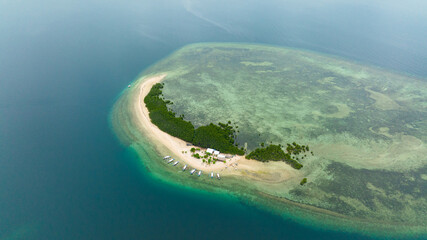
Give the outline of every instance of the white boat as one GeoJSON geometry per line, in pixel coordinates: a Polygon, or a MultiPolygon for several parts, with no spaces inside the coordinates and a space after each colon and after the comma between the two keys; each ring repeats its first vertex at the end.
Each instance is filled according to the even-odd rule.
{"type": "Polygon", "coordinates": [[[162,159],[166,160],[172,157],[170,156],[166,156],[162,159]]]}
{"type": "Polygon", "coordinates": [[[220,179],[220,176],[218,172],[217,174],[217,178],[220,179]]]}
{"type": "Polygon", "coordinates": [[[129,84],[128,87],[129,88],[132,86],[129,84]]]}
{"type": "Polygon", "coordinates": [[[176,166],[179,162],[180,161],[176,161],[173,165],[174,166],[176,166]]]}
{"type": "Polygon", "coordinates": [[[187,166],[188,165],[183,165],[185,166],[181,169],[184,171],[186,170],[187,166]]]}
{"type": "Polygon", "coordinates": [[[171,159],[167,162],[168,164],[174,161],[176,159],[171,158],[173,159],[171,159]]]}
{"type": "Polygon", "coordinates": [[[211,171],[210,177],[213,178],[214,177],[214,173],[212,172],[211,171]]]}
{"type": "Polygon", "coordinates": [[[196,169],[192,169],[190,172],[191,176],[196,170],[196,169]]]}
{"type": "Polygon", "coordinates": [[[198,176],[201,176],[202,172],[201,169],[198,173],[198,176]]]}

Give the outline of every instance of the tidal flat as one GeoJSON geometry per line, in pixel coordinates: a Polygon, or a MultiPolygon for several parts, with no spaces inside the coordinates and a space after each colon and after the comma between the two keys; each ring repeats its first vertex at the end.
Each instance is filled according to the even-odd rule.
{"type": "MultiPolygon", "coordinates": [[[[157,178],[177,185],[216,192],[229,193],[245,202],[308,225],[379,235],[407,236],[425,234],[427,226],[427,181],[425,175],[427,168],[427,85],[425,80],[327,55],[302,50],[261,45],[218,43],[192,44],[180,49],[143,72],[132,86],[150,76],[166,73],[163,92],[165,99],[173,101],[172,110],[197,126],[213,123],[231,121],[239,125],[237,140],[240,146],[248,145],[248,152],[263,143],[285,144],[293,141],[310,146],[315,154],[300,160],[304,167],[292,179],[278,182],[254,180],[253,176],[226,177],[219,181],[213,181],[207,177],[191,178],[178,169],[167,166],[159,159],[167,150],[148,141],[133,120],[129,104],[132,88],[124,91],[111,112],[112,126],[120,140],[139,154],[144,166],[157,178]],[[309,181],[303,187],[299,183],[304,176],[309,181]]],[[[257,175],[269,175],[260,171],[257,175]]]]}

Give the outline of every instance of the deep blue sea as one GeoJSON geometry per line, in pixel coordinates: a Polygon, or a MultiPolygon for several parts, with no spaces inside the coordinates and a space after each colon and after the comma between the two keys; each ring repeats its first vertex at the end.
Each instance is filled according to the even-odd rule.
{"type": "Polygon", "coordinates": [[[186,44],[198,42],[250,42],[300,48],[334,55],[427,79],[427,1],[337,0],[282,1],[224,0],[195,1],[153,0],[94,1],[46,0],[22,1],[0,0],[0,239],[332,239],[370,239],[366,236],[318,229],[301,225],[227,197],[170,186],[151,178],[149,173],[142,171],[136,155],[122,147],[109,126],[109,112],[118,95],[142,70],[186,44]]]}

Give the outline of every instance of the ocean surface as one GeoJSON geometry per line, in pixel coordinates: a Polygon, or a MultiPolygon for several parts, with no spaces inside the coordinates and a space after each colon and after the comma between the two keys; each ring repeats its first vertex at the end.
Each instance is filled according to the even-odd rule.
{"type": "Polygon", "coordinates": [[[234,1],[119,1],[4,1],[0,0],[0,239],[257,239],[372,239],[366,235],[319,229],[302,225],[248,205],[231,196],[203,192],[169,185],[151,177],[135,154],[121,145],[111,130],[109,115],[112,106],[119,94],[141,71],[184,45],[197,42],[249,42],[299,48],[334,55],[425,79],[427,75],[427,3],[420,1],[345,1],[234,1]]]}

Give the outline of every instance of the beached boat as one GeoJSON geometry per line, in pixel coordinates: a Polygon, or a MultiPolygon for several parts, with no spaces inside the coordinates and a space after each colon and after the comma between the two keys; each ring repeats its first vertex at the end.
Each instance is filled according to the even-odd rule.
{"type": "Polygon", "coordinates": [[[173,159],[171,159],[167,162],[168,164],[174,161],[176,159],[171,158],[173,159]]]}
{"type": "Polygon", "coordinates": [[[176,166],[179,162],[180,161],[176,161],[173,165],[174,166],[176,166]]]}
{"type": "Polygon", "coordinates": [[[188,165],[184,165],[182,169],[184,172],[186,170],[187,166],[188,165]]]}
{"type": "Polygon", "coordinates": [[[212,172],[211,171],[210,177],[213,178],[214,177],[214,173],[212,172]]]}
{"type": "Polygon", "coordinates": [[[217,172],[217,178],[220,179],[221,179],[220,176],[219,172],[218,174],[217,172]]]}
{"type": "Polygon", "coordinates": [[[201,169],[198,173],[199,178],[200,177],[202,173],[201,169]]]}
{"type": "Polygon", "coordinates": [[[192,169],[190,172],[191,175],[193,175],[193,174],[196,170],[197,169],[192,169]]]}
{"type": "Polygon", "coordinates": [[[170,156],[166,156],[162,159],[166,160],[172,157],[170,156]]]}

